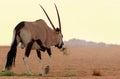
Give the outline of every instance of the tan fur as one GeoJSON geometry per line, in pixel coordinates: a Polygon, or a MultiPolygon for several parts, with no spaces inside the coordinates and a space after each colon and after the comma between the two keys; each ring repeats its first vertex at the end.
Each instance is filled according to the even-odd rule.
{"type": "MultiPolygon", "coordinates": [[[[54,45],[58,43],[59,43],[59,39],[56,39],[59,37],[59,33],[49,27],[44,20],[38,20],[34,22],[25,22],[25,26],[21,29],[20,34],[22,40],[25,47],[26,47],[28,43],[32,40],[36,40],[40,39],[42,42],[43,46],[48,47],[49,49],[49,47],[54,45]]],[[[39,49],[39,47],[37,43],[34,43],[32,49],[39,49]]]]}

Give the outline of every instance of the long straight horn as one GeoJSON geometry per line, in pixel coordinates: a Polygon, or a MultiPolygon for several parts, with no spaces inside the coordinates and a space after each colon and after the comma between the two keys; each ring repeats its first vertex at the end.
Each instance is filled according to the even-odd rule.
{"type": "Polygon", "coordinates": [[[44,12],[48,19],[50,23],[54,30],[55,30],[55,28],[53,24],[48,15],[44,8],[40,5],[40,6],[44,12]]]}
{"type": "Polygon", "coordinates": [[[60,30],[61,32],[61,23],[59,14],[56,4],[54,3],[57,13],[59,25],[60,30]]]}

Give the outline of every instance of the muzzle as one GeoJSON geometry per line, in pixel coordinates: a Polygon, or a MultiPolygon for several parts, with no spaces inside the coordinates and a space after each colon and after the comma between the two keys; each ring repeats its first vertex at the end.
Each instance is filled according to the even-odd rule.
{"type": "Polygon", "coordinates": [[[60,44],[55,45],[55,47],[59,48],[60,49],[63,47],[64,43],[63,42],[60,44]]]}

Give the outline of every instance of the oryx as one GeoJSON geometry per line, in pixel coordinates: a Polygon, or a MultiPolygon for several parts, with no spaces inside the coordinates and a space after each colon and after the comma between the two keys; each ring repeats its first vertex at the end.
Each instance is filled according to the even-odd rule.
{"type": "MultiPolygon", "coordinates": [[[[10,70],[13,64],[14,66],[15,62],[17,46],[20,42],[21,44],[21,48],[25,48],[25,54],[23,58],[27,72],[30,74],[32,74],[29,68],[29,66],[27,62],[27,57],[28,59],[31,50],[36,50],[38,58],[39,58],[41,73],[42,74],[43,74],[42,69],[41,52],[39,51],[47,51],[47,52],[50,58],[51,56],[51,48],[49,47],[54,46],[59,48],[59,49],[63,47],[63,43],[64,44],[62,39],[63,37],[61,29],[61,23],[59,14],[56,4],[55,6],[57,13],[59,25],[59,28],[55,28],[47,13],[44,8],[40,5],[40,6],[44,12],[48,19],[50,23],[53,28],[52,30],[48,25],[47,25],[45,21],[41,19],[39,20],[37,20],[33,22],[28,22],[24,21],[19,23],[14,29],[13,34],[13,43],[12,41],[11,47],[7,55],[6,65],[5,66],[3,70],[3,71],[10,70]]],[[[49,68],[49,65],[46,67],[49,68]]]]}

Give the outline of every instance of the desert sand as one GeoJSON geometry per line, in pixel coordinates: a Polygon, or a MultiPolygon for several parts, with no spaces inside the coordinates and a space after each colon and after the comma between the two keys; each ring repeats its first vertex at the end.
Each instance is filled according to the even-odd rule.
{"type": "MultiPolygon", "coordinates": [[[[22,77],[14,76],[9,77],[7,76],[1,76],[0,79],[37,79],[120,79],[120,46],[109,46],[105,47],[66,47],[67,49],[67,55],[64,55],[63,52],[58,49],[54,47],[52,47],[52,62],[50,68],[50,72],[43,77],[37,76],[20,76],[22,77]],[[96,72],[100,74],[100,76],[96,76],[92,74],[95,73],[97,73],[96,72]]],[[[22,49],[18,47],[16,59],[16,63],[15,67],[13,67],[11,71],[18,74],[27,73],[25,69],[25,66],[23,60],[24,53],[24,49],[22,49]]],[[[39,64],[38,59],[36,53],[36,51],[32,50],[29,58],[28,59],[28,60],[32,73],[37,74],[35,75],[39,74],[39,64]]],[[[1,72],[5,64],[7,54],[10,48],[11,47],[4,46],[0,46],[0,70],[1,72]]],[[[48,55],[46,52],[42,52],[43,67],[43,71],[46,66],[47,66],[48,62],[48,55]]]]}

